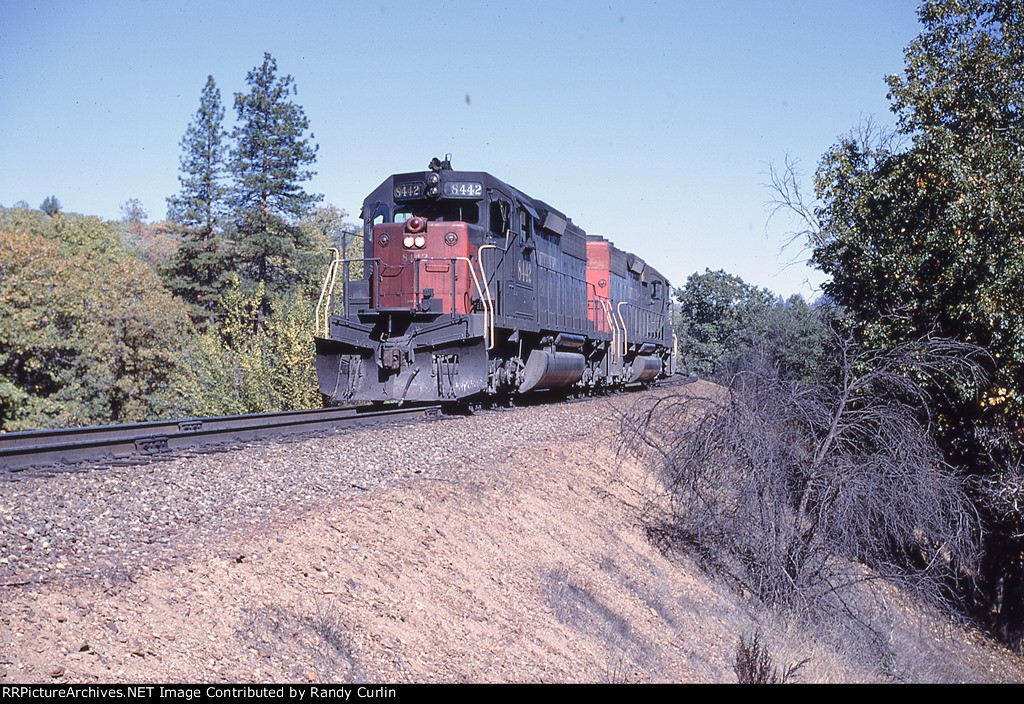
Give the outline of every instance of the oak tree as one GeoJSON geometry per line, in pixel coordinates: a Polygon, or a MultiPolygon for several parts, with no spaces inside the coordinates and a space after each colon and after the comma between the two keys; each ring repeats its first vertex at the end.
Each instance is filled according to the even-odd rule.
{"type": "MultiPolygon", "coordinates": [[[[811,218],[812,262],[832,277],[823,289],[856,317],[864,344],[875,349],[892,347],[929,334],[980,346],[989,351],[988,384],[980,397],[967,388],[952,385],[930,389],[937,401],[936,426],[947,459],[988,482],[1021,488],[1024,413],[1024,229],[1024,68],[1024,5],[1014,0],[929,0],[918,9],[923,30],[906,48],[904,72],[888,77],[890,103],[898,119],[895,136],[864,129],[843,139],[824,155],[815,177],[817,209],[796,209],[811,218]]],[[[988,522],[981,586],[968,595],[1008,642],[1019,644],[1024,640],[1024,510],[1004,507],[1024,505],[1024,491],[1020,491],[1016,502],[988,503],[979,492],[979,507],[988,522]]]]}

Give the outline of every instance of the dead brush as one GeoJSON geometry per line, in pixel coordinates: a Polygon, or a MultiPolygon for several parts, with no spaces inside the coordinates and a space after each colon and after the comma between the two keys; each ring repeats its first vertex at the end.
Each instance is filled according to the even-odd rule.
{"type": "Polygon", "coordinates": [[[778,668],[775,664],[768,648],[763,641],[761,631],[756,631],[748,640],[741,634],[736,651],[734,668],[739,684],[784,684],[791,683],[797,672],[809,662],[811,658],[806,658],[798,663],[790,664],[780,673],[778,668]]]}
{"type": "Polygon", "coordinates": [[[970,570],[977,558],[978,517],[968,497],[965,480],[946,464],[928,430],[931,415],[930,378],[958,378],[967,386],[979,380],[978,349],[946,340],[921,340],[882,351],[863,351],[850,339],[836,336],[829,368],[816,383],[790,381],[764,358],[753,357],[715,394],[702,397],[673,394],[644,398],[622,417],[620,438],[623,450],[640,458],[658,474],[667,492],[669,510],[657,527],[668,541],[697,558],[704,568],[767,605],[781,607],[804,622],[840,621],[842,628],[868,629],[880,657],[889,657],[887,641],[856,602],[859,587],[881,580],[898,583],[931,600],[941,601],[950,579],[970,570]]]}

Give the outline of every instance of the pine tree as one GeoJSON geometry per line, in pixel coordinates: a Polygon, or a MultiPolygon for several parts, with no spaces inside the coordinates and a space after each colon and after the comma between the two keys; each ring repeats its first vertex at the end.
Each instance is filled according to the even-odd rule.
{"type": "Polygon", "coordinates": [[[264,54],[264,62],[247,74],[249,93],[236,93],[235,101],[238,123],[232,134],[235,142],[229,165],[234,181],[231,199],[240,257],[247,265],[244,273],[249,280],[264,285],[269,292],[279,293],[290,289],[302,276],[295,265],[296,255],[310,247],[298,223],[322,197],[304,191],[301,184],[316,173],[306,167],[314,163],[317,150],[312,134],[307,135],[309,122],[302,108],[290,100],[297,92],[292,76],[278,77],[276,61],[270,54],[264,54]]]}
{"type": "Polygon", "coordinates": [[[53,216],[60,212],[62,208],[61,204],[57,197],[52,195],[44,199],[39,209],[48,215],[53,216]]]}
{"type": "Polygon", "coordinates": [[[170,288],[196,308],[196,318],[203,318],[211,322],[216,317],[219,299],[227,284],[230,270],[228,245],[224,236],[228,189],[223,182],[226,170],[223,120],[225,112],[213,76],[209,76],[202,92],[199,109],[190,123],[180,144],[182,151],[179,180],[181,193],[168,199],[168,219],[179,227],[181,238],[178,248],[168,268],[167,277],[170,288]]]}

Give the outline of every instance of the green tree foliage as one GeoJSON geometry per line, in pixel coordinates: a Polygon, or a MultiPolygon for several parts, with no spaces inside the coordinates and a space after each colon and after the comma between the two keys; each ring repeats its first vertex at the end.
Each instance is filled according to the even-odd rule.
{"type": "MultiPolygon", "coordinates": [[[[347,212],[331,204],[316,207],[298,223],[310,247],[298,253],[297,265],[302,275],[300,282],[300,289],[307,297],[314,298],[319,295],[330,260],[333,255],[329,250],[334,249],[346,259],[361,259],[363,254],[362,231],[347,219],[347,212]]],[[[363,270],[361,263],[353,263],[350,267],[350,276],[355,280],[361,279],[363,270]]]]}
{"type": "Polygon", "coordinates": [[[194,319],[211,323],[218,317],[218,302],[228,283],[231,269],[230,250],[225,233],[228,189],[224,182],[226,174],[226,133],[223,127],[224,109],[213,77],[209,76],[202,92],[199,108],[189,125],[180,145],[182,151],[179,178],[181,189],[178,194],[168,199],[168,218],[180,235],[180,242],[166,270],[168,286],[192,306],[194,319]]]}
{"type": "Polygon", "coordinates": [[[260,284],[252,291],[243,290],[236,277],[226,291],[222,303],[226,315],[218,330],[208,329],[185,353],[183,371],[175,383],[180,402],[189,414],[202,416],[262,412],[319,407],[321,402],[313,365],[313,325],[309,300],[301,295],[277,302],[269,316],[260,320],[264,292],[260,284]]]}
{"type": "Polygon", "coordinates": [[[128,250],[141,251],[143,236],[149,215],[139,198],[132,198],[121,203],[119,207],[122,216],[121,220],[123,228],[122,242],[128,250]]]}
{"type": "MultiPolygon", "coordinates": [[[[819,203],[812,261],[832,277],[825,290],[856,317],[867,345],[885,348],[929,333],[982,346],[991,353],[989,386],[980,399],[963,389],[947,388],[953,399],[939,414],[939,428],[948,457],[977,474],[1006,478],[995,483],[1021,486],[1019,464],[1024,412],[1024,231],[1024,70],[1024,5],[1014,0],[932,0],[919,8],[923,31],[906,49],[904,72],[887,78],[899,129],[894,139],[863,130],[839,142],[824,156],[814,180],[819,203]]],[[[1012,510],[981,502],[989,523],[980,612],[991,617],[1008,641],[1020,644],[1024,633],[1024,513],[1019,507],[1012,510]]]]}
{"type": "MultiPolygon", "coordinates": [[[[316,152],[303,110],[293,102],[295,87],[291,76],[278,77],[276,63],[268,54],[261,65],[248,74],[249,93],[234,96],[238,119],[234,148],[229,151],[220,94],[211,76],[205,85],[198,108],[181,141],[180,192],[168,200],[168,223],[148,224],[148,213],[136,198],[123,203],[121,223],[61,213],[56,197],[47,198],[39,212],[24,208],[0,209],[0,430],[131,421],[161,416],[225,414],[314,407],[320,404],[313,366],[312,302],[319,293],[331,247],[339,247],[348,214],[334,206],[314,207],[321,197],[305,193],[300,184],[309,179],[316,152]],[[167,288],[156,276],[152,265],[160,265],[167,288]],[[198,331],[187,321],[189,316],[203,327],[198,331]],[[225,183],[230,172],[233,189],[225,183]]],[[[359,256],[357,238],[349,238],[350,255],[359,256]]]]}
{"type": "Polygon", "coordinates": [[[680,354],[680,366],[695,374],[712,375],[721,370],[725,358],[734,352],[758,330],[775,298],[768,289],[759,289],[744,282],[741,278],[724,272],[707,270],[702,274],[695,273],[689,276],[685,285],[676,292],[680,307],[679,346],[680,354]]]}
{"type": "MultiPolygon", "coordinates": [[[[40,211],[0,208],[0,430],[141,420],[158,416],[226,414],[319,406],[320,402],[313,367],[312,301],[319,293],[332,245],[337,247],[347,214],[334,206],[314,207],[321,197],[306,193],[300,185],[311,177],[316,151],[303,110],[293,102],[295,87],[291,76],[278,77],[270,55],[248,75],[249,93],[234,96],[238,119],[233,149],[228,149],[219,90],[211,76],[201,94],[200,105],[181,141],[180,193],[168,199],[168,223],[151,223],[137,198],[123,203],[121,223],[61,213],[56,197],[47,198],[40,211]],[[156,277],[154,266],[160,267],[167,286],[156,277]]],[[[359,255],[354,237],[347,244],[359,255]]]]}
{"type": "Polygon", "coordinates": [[[232,134],[235,141],[230,160],[230,169],[234,182],[231,198],[237,232],[238,251],[246,266],[244,274],[250,281],[263,284],[268,293],[287,291],[303,277],[296,261],[312,247],[298,223],[322,197],[305,192],[301,185],[315,174],[308,166],[314,163],[317,150],[303,109],[291,100],[297,92],[292,76],[278,76],[276,62],[270,54],[265,54],[263,63],[247,74],[249,93],[235,93],[235,106],[238,122],[232,134]]]}
{"type": "Polygon", "coordinates": [[[119,229],[97,217],[60,213],[52,217],[44,217],[41,212],[18,208],[10,209],[0,208],[0,231],[9,232],[26,232],[55,242],[59,247],[60,256],[68,256],[79,250],[88,252],[90,256],[101,257],[112,257],[124,255],[119,229]]]}
{"type": "Polygon", "coordinates": [[[768,290],[745,283],[741,278],[722,271],[705,270],[703,274],[693,273],[676,293],[680,312],[678,332],[681,368],[699,375],[710,376],[729,373],[742,363],[743,359],[753,353],[770,360],[787,379],[808,380],[814,376],[828,336],[828,330],[822,318],[821,311],[811,307],[798,294],[783,302],[768,290]]]}
{"type": "Polygon", "coordinates": [[[183,306],[164,290],[156,273],[122,249],[115,225],[94,218],[62,214],[49,218],[28,210],[0,211],[0,425],[4,430],[135,421],[163,415],[172,405],[167,386],[189,332],[183,306]]]}
{"type": "Polygon", "coordinates": [[[55,290],[55,282],[67,281],[66,273],[75,263],[59,256],[57,243],[27,232],[2,228],[0,232],[0,427],[7,430],[46,425],[61,413],[61,391],[75,382],[72,371],[62,360],[73,358],[77,352],[68,335],[77,323],[62,310],[60,292],[55,290]]]}
{"type": "Polygon", "coordinates": [[[840,324],[835,310],[825,305],[810,305],[799,295],[794,294],[789,299],[776,301],[767,311],[763,333],[759,343],[755,337],[754,351],[774,365],[780,378],[799,383],[811,383],[820,379],[823,369],[823,360],[829,347],[834,343],[832,329],[840,324]]]}
{"type": "Polygon", "coordinates": [[[1019,294],[1024,286],[1024,158],[1024,119],[1019,112],[1024,100],[1024,29],[1019,2],[930,2],[920,9],[925,31],[907,47],[905,72],[888,78],[901,133],[909,139],[909,147],[900,150],[891,140],[865,139],[863,135],[842,140],[825,155],[817,175],[821,235],[812,260],[832,277],[825,290],[863,321],[866,337],[872,344],[886,344],[931,331],[985,347],[996,361],[992,387],[983,402],[1019,419],[1024,417],[1024,304],[1019,294]]]}

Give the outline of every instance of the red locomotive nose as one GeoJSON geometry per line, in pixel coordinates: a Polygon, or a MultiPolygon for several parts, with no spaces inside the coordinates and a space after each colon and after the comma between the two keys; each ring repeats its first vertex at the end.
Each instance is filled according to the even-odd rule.
{"type": "Polygon", "coordinates": [[[426,226],[426,220],[424,218],[418,217],[413,217],[406,221],[405,230],[408,232],[415,233],[423,231],[426,226]]]}

